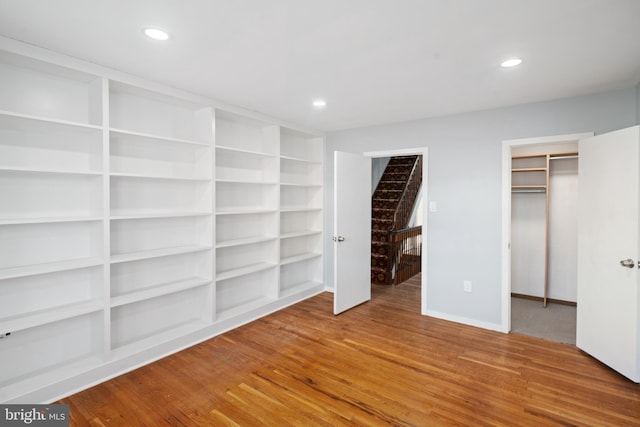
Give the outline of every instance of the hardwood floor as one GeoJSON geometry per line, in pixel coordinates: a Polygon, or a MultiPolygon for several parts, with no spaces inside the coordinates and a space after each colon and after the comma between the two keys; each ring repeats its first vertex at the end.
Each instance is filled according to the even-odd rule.
{"type": "Polygon", "coordinates": [[[506,335],[419,315],[419,281],[415,278],[395,288],[374,286],[372,301],[337,316],[332,315],[332,294],[325,293],[159,361],[67,398],[60,402],[70,404],[72,425],[181,426],[236,425],[303,426],[380,425],[414,426],[467,425],[543,426],[548,425],[611,426],[640,425],[640,386],[629,381],[571,346],[516,334],[506,335]]]}

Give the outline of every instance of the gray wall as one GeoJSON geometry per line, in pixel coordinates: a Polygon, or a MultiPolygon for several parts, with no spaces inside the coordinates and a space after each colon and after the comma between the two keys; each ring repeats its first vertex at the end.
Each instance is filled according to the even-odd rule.
{"type": "MultiPolygon", "coordinates": [[[[452,317],[464,318],[476,323],[501,324],[501,146],[503,140],[593,131],[597,134],[635,125],[638,118],[636,103],[639,95],[635,86],[627,89],[579,97],[445,117],[333,132],[327,136],[326,152],[325,223],[326,236],[333,236],[333,150],[359,152],[406,148],[429,147],[427,199],[438,202],[438,211],[429,215],[427,228],[428,298],[428,309],[452,317]],[[472,280],[473,293],[463,293],[463,280],[472,280]]],[[[325,242],[325,280],[327,287],[333,288],[333,245],[328,238],[325,242]]]]}

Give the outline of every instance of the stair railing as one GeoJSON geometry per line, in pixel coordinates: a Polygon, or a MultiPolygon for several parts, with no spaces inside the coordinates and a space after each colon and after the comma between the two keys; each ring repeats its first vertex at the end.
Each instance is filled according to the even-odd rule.
{"type": "Polygon", "coordinates": [[[418,193],[422,183],[422,156],[418,156],[411,170],[410,175],[394,214],[392,228],[388,232],[388,246],[387,283],[396,285],[406,280],[421,271],[422,226],[406,228],[410,219],[418,193]]]}
{"type": "Polygon", "coordinates": [[[421,272],[422,240],[422,226],[418,226],[399,230],[389,231],[389,264],[391,267],[391,274],[389,275],[393,284],[397,285],[407,280],[416,274],[421,272]]]}

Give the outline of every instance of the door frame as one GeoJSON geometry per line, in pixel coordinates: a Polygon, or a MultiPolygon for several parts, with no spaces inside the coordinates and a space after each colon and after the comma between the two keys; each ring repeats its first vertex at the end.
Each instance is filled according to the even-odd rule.
{"type": "Polygon", "coordinates": [[[511,332],[511,249],[510,245],[511,241],[511,174],[512,148],[517,147],[541,145],[556,145],[577,142],[581,139],[594,136],[593,132],[579,133],[541,137],[505,140],[502,143],[502,216],[501,261],[502,265],[501,272],[501,320],[500,331],[506,333],[511,332]]]}
{"type": "Polygon", "coordinates": [[[428,234],[428,208],[428,147],[419,147],[417,148],[411,148],[390,150],[363,152],[362,154],[366,157],[374,158],[413,155],[422,155],[422,198],[421,202],[422,212],[422,228],[423,226],[422,241],[421,272],[421,315],[427,315],[427,298],[428,292],[427,269],[428,245],[427,246],[428,234]]]}

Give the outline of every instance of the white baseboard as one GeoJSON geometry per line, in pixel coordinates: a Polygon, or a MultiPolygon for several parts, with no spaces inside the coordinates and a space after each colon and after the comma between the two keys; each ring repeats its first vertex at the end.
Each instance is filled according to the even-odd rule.
{"type": "Polygon", "coordinates": [[[427,310],[425,314],[429,316],[444,320],[450,321],[466,325],[504,333],[508,333],[508,331],[505,331],[503,325],[499,324],[481,321],[474,319],[449,314],[435,311],[431,310],[427,310]]]}

